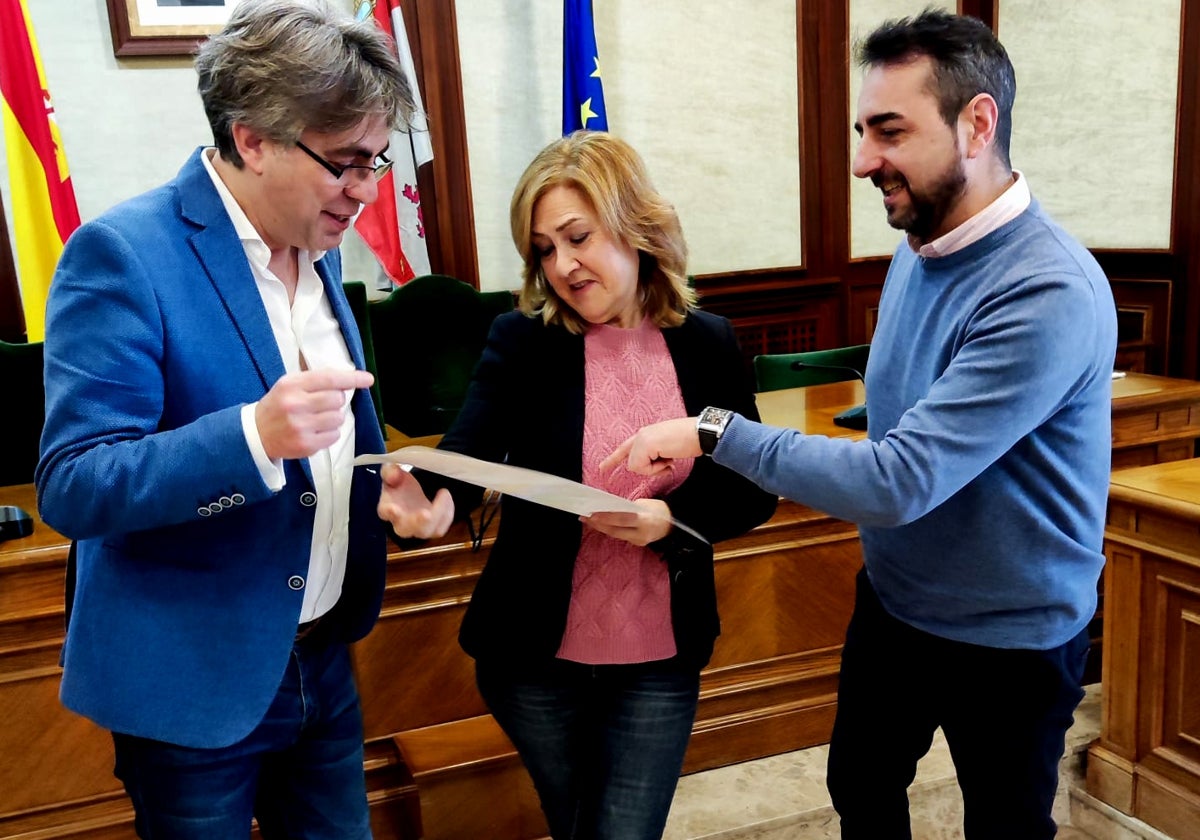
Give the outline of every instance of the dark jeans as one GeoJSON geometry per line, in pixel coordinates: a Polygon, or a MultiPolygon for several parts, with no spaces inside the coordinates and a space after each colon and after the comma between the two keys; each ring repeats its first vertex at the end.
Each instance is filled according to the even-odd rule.
{"type": "Polygon", "coordinates": [[[298,642],[292,653],[281,686],[263,721],[243,740],[226,748],[196,749],[115,733],[116,761],[115,775],[122,780],[134,806],[137,835],[145,840],[245,840],[250,834],[252,816],[257,818],[264,840],[370,840],[364,773],[362,719],[346,645],[298,642]]]}
{"type": "Polygon", "coordinates": [[[661,838],[682,765],[696,711],[699,685],[699,670],[669,661],[639,664],[595,666],[556,660],[544,666],[515,670],[477,663],[477,683],[495,719],[514,743],[535,784],[554,840],[657,840],[661,838]]]}
{"type": "Polygon", "coordinates": [[[1086,628],[1066,644],[1048,651],[987,648],[932,636],[895,619],[883,609],[863,572],[859,574],[856,603],[843,650],[837,712],[829,754],[828,786],[841,821],[843,840],[908,840],[911,836],[907,790],[915,775],[917,762],[929,749],[935,730],[941,726],[954,762],[965,805],[964,835],[970,840],[985,838],[1035,840],[1055,837],[1056,827],[1051,815],[1066,732],[1083,693],[1080,683],[1089,643],[1086,628]]]}

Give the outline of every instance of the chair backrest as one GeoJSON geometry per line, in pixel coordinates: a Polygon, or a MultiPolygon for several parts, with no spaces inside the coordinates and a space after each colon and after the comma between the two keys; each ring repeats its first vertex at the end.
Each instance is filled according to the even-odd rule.
{"type": "Polygon", "coordinates": [[[862,344],[833,349],[784,354],[768,354],[755,356],[753,361],[757,391],[762,392],[848,380],[858,378],[851,370],[823,369],[816,367],[797,370],[792,367],[795,362],[803,362],[810,365],[826,365],[835,368],[848,368],[861,374],[865,371],[870,344],[862,344]]]}
{"type": "Polygon", "coordinates": [[[368,308],[368,296],[365,284],[360,281],[345,281],[343,287],[349,304],[360,333],[363,346],[366,369],[375,376],[375,382],[371,389],[371,394],[381,430],[385,430],[385,421],[382,400],[368,308]]]}
{"type": "Polygon", "coordinates": [[[22,343],[11,343],[0,341],[0,377],[5,393],[5,442],[0,448],[0,485],[24,484],[32,482],[39,455],[40,438],[45,418],[44,370],[44,346],[42,342],[22,343]]]}
{"type": "Polygon", "coordinates": [[[481,292],[453,277],[433,274],[421,276],[394,290],[387,298],[367,304],[385,422],[411,437],[445,433],[460,410],[474,368],[483,350],[493,318],[514,308],[514,297],[509,291],[481,292]]]}

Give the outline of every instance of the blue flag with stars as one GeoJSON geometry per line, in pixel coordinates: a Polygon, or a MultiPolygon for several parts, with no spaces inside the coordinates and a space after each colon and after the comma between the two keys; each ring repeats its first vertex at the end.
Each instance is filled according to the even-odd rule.
{"type": "Polygon", "coordinates": [[[563,134],[567,135],[578,129],[607,130],[608,126],[595,35],[591,0],[564,0],[564,74],[563,97],[563,134]]]}

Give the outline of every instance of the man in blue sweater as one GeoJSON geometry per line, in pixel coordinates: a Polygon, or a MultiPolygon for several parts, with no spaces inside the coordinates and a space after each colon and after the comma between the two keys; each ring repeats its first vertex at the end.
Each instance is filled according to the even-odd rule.
{"type": "Polygon", "coordinates": [[[1056,835],[1051,809],[1066,732],[1082,693],[1080,683],[1088,645],[1087,624],[1095,609],[1110,464],[1111,373],[1116,345],[1115,307],[1107,279],[1088,251],[1048,218],[1008,159],[1015,77],[1008,55],[990,30],[978,20],[929,10],[915,18],[886,23],[859,45],[859,60],[866,70],[855,127],[862,137],[852,168],[880,188],[890,224],[908,234],[896,251],[883,289],[866,377],[868,440],[849,441],[772,428],[713,406],[696,418],[670,421],[641,429],[605,462],[648,474],[670,467],[670,459],[708,454],[775,493],[859,524],[865,563],[843,652],[837,717],[832,737],[828,781],[845,838],[910,838],[907,788],[939,725],[947,738],[964,796],[966,837],[1035,840],[1056,835]]]}

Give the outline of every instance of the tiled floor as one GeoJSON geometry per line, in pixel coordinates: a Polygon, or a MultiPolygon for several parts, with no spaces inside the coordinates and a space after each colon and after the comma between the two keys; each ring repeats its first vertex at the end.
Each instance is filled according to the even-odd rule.
{"type": "MultiPolygon", "coordinates": [[[[663,840],[835,840],[839,836],[837,818],[831,807],[824,782],[827,747],[820,746],[687,776],[681,779],[663,840]]],[[[947,748],[939,731],[929,754],[921,761],[910,795],[914,837],[923,840],[957,840],[961,837],[962,805],[947,748]]],[[[1072,783],[1082,783],[1082,754],[1100,730],[1100,685],[1092,685],[1076,713],[1076,721],[1069,733],[1055,814],[1060,826],[1060,840],[1083,840],[1089,836],[1066,826],[1070,814],[1068,791],[1072,783]]]]}

